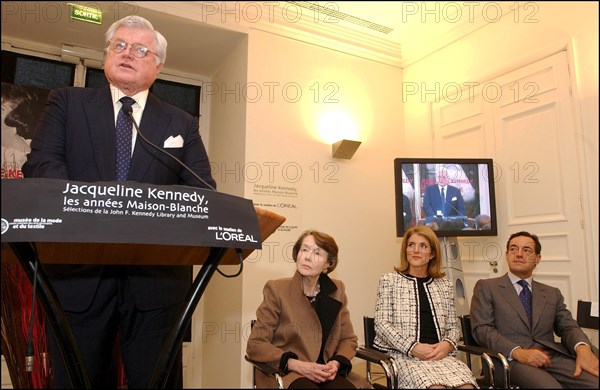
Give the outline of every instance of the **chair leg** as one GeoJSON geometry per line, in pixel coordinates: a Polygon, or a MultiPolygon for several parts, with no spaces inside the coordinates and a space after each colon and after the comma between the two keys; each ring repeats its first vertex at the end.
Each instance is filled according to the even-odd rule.
{"type": "Polygon", "coordinates": [[[397,362],[394,358],[390,358],[390,362],[394,373],[394,384],[393,388],[395,389],[399,389],[399,385],[400,377],[399,379],[400,373],[400,371],[399,366],[397,362]]]}
{"type": "Polygon", "coordinates": [[[284,389],[284,386],[283,381],[281,377],[278,373],[275,373],[274,376],[275,376],[275,380],[277,384],[277,388],[280,389],[284,389]]]}
{"type": "Polygon", "coordinates": [[[388,364],[388,361],[381,360],[379,363],[384,370],[385,371],[387,384],[388,389],[394,389],[395,387],[395,374],[394,370],[390,364],[388,364]]]}
{"type": "Polygon", "coordinates": [[[488,368],[489,388],[491,389],[495,388],[494,366],[494,364],[492,360],[487,353],[482,353],[481,357],[486,363],[488,368]]]}
{"type": "MultiPolygon", "coordinates": [[[[278,373],[274,373],[273,375],[273,379],[274,379],[276,383],[277,389],[284,389],[284,386],[282,378],[280,374],[278,373]]],[[[257,368],[253,366],[252,375],[252,387],[253,389],[257,389],[256,380],[256,372],[257,368]]]]}
{"type": "MultiPolygon", "coordinates": [[[[396,377],[397,379],[397,369],[394,364],[389,364],[392,362],[385,360],[380,360],[378,363],[379,367],[380,365],[384,371],[386,378],[386,384],[388,389],[397,389],[396,377]]],[[[372,376],[371,371],[371,364],[373,363],[366,361],[366,379],[369,384],[373,386],[375,381],[372,376]]]]}
{"type": "Polygon", "coordinates": [[[509,363],[505,356],[499,353],[498,356],[502,364],[503,368],[503,370],[504,388],[508,389],[512,388],[516,388],[511,385],[510,378],[510,372],[509,363]]]}

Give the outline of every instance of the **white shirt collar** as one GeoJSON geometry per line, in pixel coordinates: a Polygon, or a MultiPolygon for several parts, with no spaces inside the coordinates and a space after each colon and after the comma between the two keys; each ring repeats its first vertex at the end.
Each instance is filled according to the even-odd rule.
{"type": "MultiPolygon", "coordinates": [[[[515,285],[521,288],[521,286],[516,283],[521,280],[523,280],[521,278],[513,274],[509,271],[508,270],[508,275],[514,287],[515,285]]],[[[533,279],[531,275],[529,278],[523,279],[526,280],[528,283],[531,290],[532,288],[532,283],[533,279]]]]}
{"type": "MultiPolygon", "coordinates": [[[[149,90],[144,90],[130,97],[135,100],[142,112],[148,99],[149,90]]],[[[110,89],[113,103],[115,106],[120,105],[119,99],[128,95],[126,95],[116,87],[110,84],[110,89]]]]}

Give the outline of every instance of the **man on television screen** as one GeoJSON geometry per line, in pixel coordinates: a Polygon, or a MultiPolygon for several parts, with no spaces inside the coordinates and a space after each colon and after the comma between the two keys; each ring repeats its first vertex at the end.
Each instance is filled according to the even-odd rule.
{"type": "Polygon", "coordinates": [[[463,197],[459,188],[448,184],[449,182],[448,170],[444,165],[440,164],[436,166],[436,184],[430,185],[425,189],[423,201],[423,205],[426,215],[426,223],[438,222],[438,224],[442,222],[450,222],[461,219],[456,217],[466,217],[465,203],[463,197]]]}

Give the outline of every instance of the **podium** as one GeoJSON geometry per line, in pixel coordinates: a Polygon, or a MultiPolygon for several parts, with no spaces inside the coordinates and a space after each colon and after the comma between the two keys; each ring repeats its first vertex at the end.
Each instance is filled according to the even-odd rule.
{"type": "Polygon", "coordinates": [[[46,312],[46,318],[56,337],[74,388],[91,388],[79,349],[68,322],[45,272],[37,263],[50,264],[192,265],[202,266],[192,283],[177,321],[165,343],[150,384],[150,388],[164,388],[178,348],[195,309],[219,264],[240,264],[250,254],[286,220],[283,216],[254,206],[249,200],[209,190],[180,186],[161,186],[129,182],[86,183],[51,179],[2,179],[2,261],[18,261],[32,282],[37,282],[37,297],[46,312]],[[139,205],[147,206],[150,201],[154,208],[168,211],[155,212],[139,211],[139,205]],[[181,231],[192,231],[198,235],[182,237],[181,231]]]}

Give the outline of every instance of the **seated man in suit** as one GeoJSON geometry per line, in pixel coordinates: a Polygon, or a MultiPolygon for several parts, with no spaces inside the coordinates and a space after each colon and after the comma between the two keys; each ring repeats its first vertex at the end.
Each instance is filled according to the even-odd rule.
{"type": "Polygon", "coordinates": [[[597,348],[593,348],[589,339],[580,328],[565,305],[563,297],[559,289],[543,284],[532,279],[533,270],[541,260],[541,245],[537,236],[527,232],[519,232],[511,235],[507,243],[505,256],[510,271],[501,277],[479,280],[475,285],[470,312],[473,337],[480,345],[502,353],[510,359],[511,383],[522,388],[598,388],[599,361],[597,348]],[[555,334],[561,337],[561,342],[555,342],[555,334]]]}
{"type": "Polygon", "coordinates": [[[448,217],[457,216],[466,216],[466,211],[464,199],[459,188],[449,185],[449,181],[448,169],[442,165],[438,165],[436,169],[436,184],[428,186],[425,190],[423,201],[423,205],[426,215],[426,223],[430,223],[438,218],[444,219],[448,217]]]}

